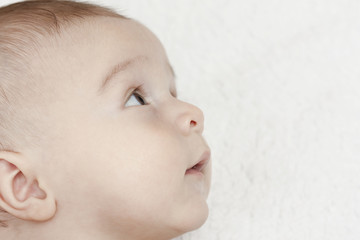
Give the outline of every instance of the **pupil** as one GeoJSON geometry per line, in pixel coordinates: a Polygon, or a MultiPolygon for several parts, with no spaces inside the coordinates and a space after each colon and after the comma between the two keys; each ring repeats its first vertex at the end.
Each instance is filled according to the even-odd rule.
{"type": "Polygon", "coordinates": [[[144,105],[145,103],[145,102],[141,96],[137,95],[136,96],[136,97],[140,104],[144,105]]]}

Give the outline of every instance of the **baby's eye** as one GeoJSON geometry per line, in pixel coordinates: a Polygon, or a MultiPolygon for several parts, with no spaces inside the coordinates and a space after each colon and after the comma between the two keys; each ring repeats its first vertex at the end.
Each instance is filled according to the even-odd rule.
{"type": "Polygon", "coordinates": [[[125,107],[129,107],[139,105],[145,105],[147,104],[143,97],[138,93],[134,91],[126,102],[125,105],[125,107]]]}

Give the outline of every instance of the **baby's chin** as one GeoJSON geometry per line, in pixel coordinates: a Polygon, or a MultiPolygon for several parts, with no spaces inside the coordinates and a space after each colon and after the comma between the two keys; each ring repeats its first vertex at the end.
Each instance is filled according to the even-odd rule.
{"type": "Polygon", "coordinates": [[[191,231],[200,228],[206,221],[208,217],[209,213],[208,205],[206,204],[205,204],[200,208],[195,211],[199,213],[196,214],[196,218],[195,215],[190,221],[191,225],[189,227],[189,231],[191,231]]]}
{"type": "Polygon", "coordinates": [[[193,206],[195,207],[189,211],[184,211],[182,215],[177,219],[175,228],[176,228],[179,233],[183,234],[197,229],[201,227],[206,221],[208,217],[209,213],[209,209],[207,204],[205,201],[193,206]]]}

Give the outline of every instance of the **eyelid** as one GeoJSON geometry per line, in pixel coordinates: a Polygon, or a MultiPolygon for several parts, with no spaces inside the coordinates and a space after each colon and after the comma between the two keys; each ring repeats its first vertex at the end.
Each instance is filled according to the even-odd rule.
{"type": "Polygon", "coordinates": [[[136,95],[140,96],[144,101],[146,103],[143,105],[148,105],[149,103],[149,101],[147,99],[147,95],[144,90],[142,85],[139,86],[131,89],[125,100],[125,104],[128,100],[129,101],[130,98],[133,94],[136,95]]]}
{"type": "Polygon", "coordinates": [[[129,102],[129,100],[132,95],[137,89],[138,88],[131,88],[130,91],[128,91],[127,95],[126,93],[125,104],[128,100],[129,102]]]}

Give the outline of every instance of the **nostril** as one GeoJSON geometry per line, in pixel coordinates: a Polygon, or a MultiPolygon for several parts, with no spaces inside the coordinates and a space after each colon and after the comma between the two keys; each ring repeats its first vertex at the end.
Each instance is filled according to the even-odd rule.
{"type": "Polygon", "coordinates": [[[197,124],[197,122],[193,120],[191,120],[190,125],[191,127],[195,127],[197,124]]]}

